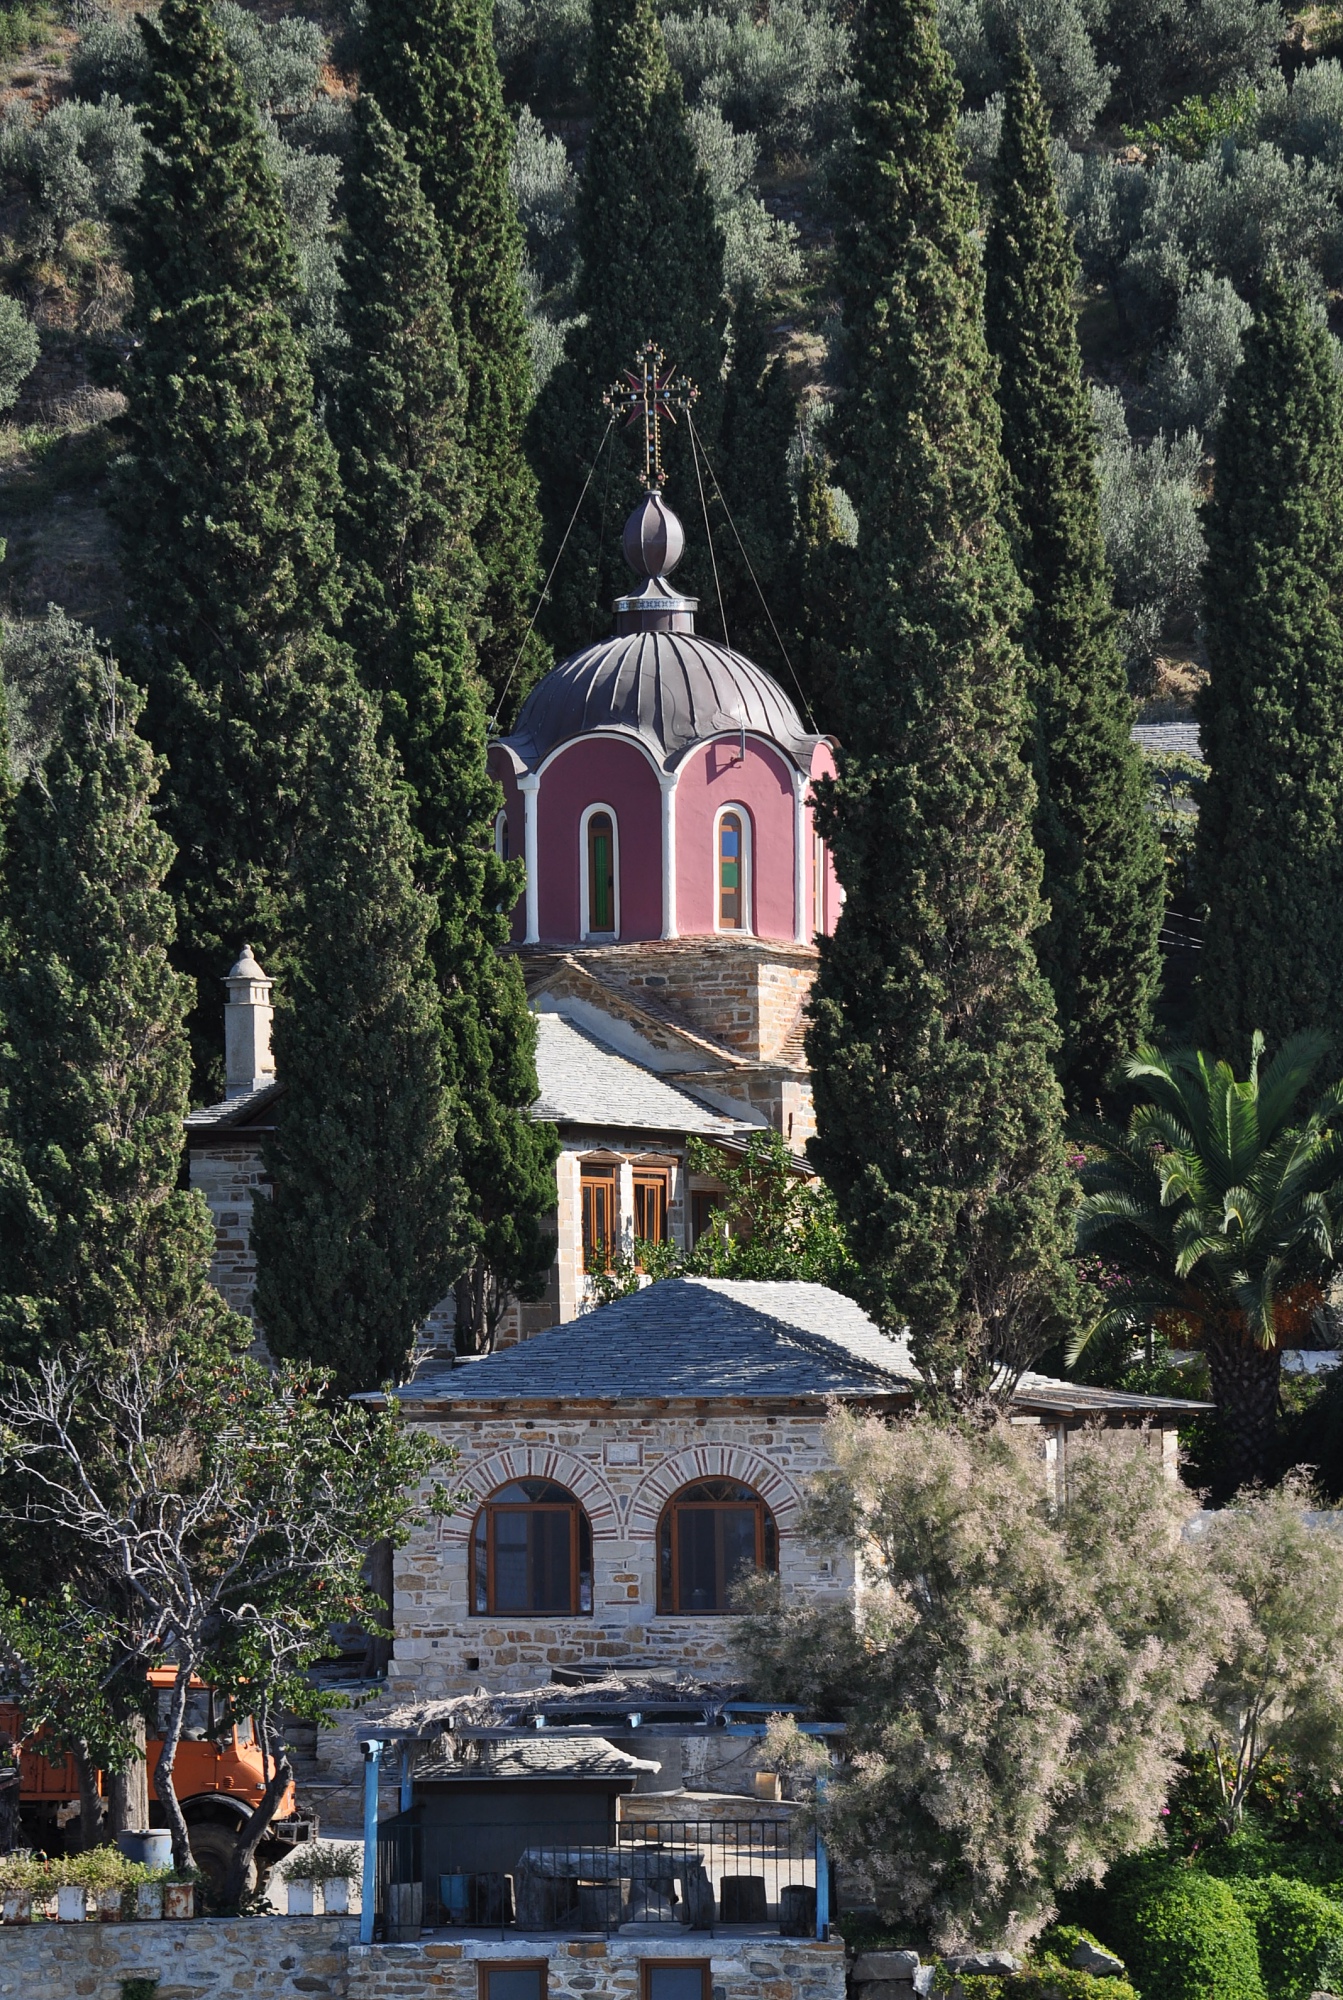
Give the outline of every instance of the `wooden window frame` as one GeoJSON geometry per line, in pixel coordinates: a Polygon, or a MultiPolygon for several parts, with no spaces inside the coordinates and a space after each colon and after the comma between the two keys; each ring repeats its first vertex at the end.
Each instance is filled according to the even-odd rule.
{"type": "Polygon", "coordinates": [[[714,820],[713,847],[715,931],[728,936],[752,935],[750,896],[751,880],[751,830],[749,816],[744,806],[729,803],[718,810],[714,820]],[[729,819],[736,820],[739,835],[738,874],[739,878],[737,891],[739,919],[735,925],[723,920],[722,839],[724,825],[729,819]]]}
{"type": "Polygon", "coordinates": [[[548,1959],[524,1958],[504,1960],[478,1960],[478,2000],[490,2000],[489,1975],[494,1971],[525,1971],[540,1970],[539,2000],[548,2000],[548,1959]]]}
{"type": "Polygon", "coordinates": [[[636,1244],[641,1241],[662,1245],[670,1242],[671,1174],[669,1168],[633,1167],[634,1237],[636,1244]],[[658,1198],[660,1233],[652,1236],[639,1228],[641,1200],[640,1196],[654,1191],[658,1198]]]}
{"type": "Polygon", "coordinates": [[[620,841],[618,816],[610,805],[597,800],[583,810],[580,822],[580,932],[583,939],[619,940],[621,924],[620,841]],[[594,921],[594,898],[593,829],[597,822],[604,819],[609,823],[611,850],[611,921],[608,927],[597,928],[594,921]]]}
{"type": "Polygon", "coordinates": [[[679,1524],[681,1511],[755,1511],[755,1569],[765,1571],[766,1517],[774,1524],[776,1570],[778,1559],[778,1524],[764,1498],[757,1493],[754,1500],[719,1500],[687,1501],[674,1494],[666,1501],[658,1521],[656,1556],[657,1574],[656,1580],[657,1612],[659,1616],[688,1617],[735,1616],[726,1604],[708,1609],[681,1609],[679,1602],[680,1563],[679,1558],[679,1524]],[[664,1522],[670,1522],[670,1601],[664,1604],[661,1568],[664,1522]]]}
{"type": "MultiPolygon", "coordinates": [[[[581,1502],[576,1499],[570,1501],[508,1502],[484,1501],[478,1510],[472,1525],[470,1545],[469,1615],[496,1618],[538,1617],[571,1618],[592,1616],[592,1606],[585,1610],[582,1605],[582,1524],[587,1518],[581,1502]],[[495,1545],[493,1526],[495,1516],[501,1513],[566,1513],[570,1515],[570,1606],[562,1610],[523,1609],[501,1610],[497,1607],[495,1589],[495,1545]],[[482,1611],[476,1605],[476,1555],[482,1520],[486,1558],[486,1608],[482,1611]]],[[[591,1525],[588,1521],[589,1563],[593,1561],[591,1549],[591,1525]]],[[[591,1589],[595,1601],[595,1576],[591,1589]]]]}
{"type": "MultiPolygon", "coordinates": [[[[620,1225],[619,1210],[619,1174],[616,1165],[600,1163],[580,1164],[580,1236],[581,1266],[584,1274],[589,1275],[609,1269],[619,1252],[620,1225]],[[586,1191],[589,1186],[602,1186],[609,1190],[610,1236],[605,1246],[605,1261],[598,1263],[590,1253],[586,1211],[586,1191]]],[[[592,1235],[593,1247],[600,1240],[594,1231],[592,1235]]]]}
{"type": "Polygon", "coordinates": [[[660,1957],[640,1960],[640,2000],[652,2000],[653,1992],[652,1972],[666,1968],[687,1969],[698,1969],[701,1974],[701,2000],[711,2000],[711,1960],[704,1958],[660,1957]]]}

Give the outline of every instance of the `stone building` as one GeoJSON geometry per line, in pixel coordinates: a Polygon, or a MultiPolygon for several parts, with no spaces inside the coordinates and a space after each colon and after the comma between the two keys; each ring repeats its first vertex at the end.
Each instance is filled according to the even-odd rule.
{"type": "MultiPolygon", "coordinates": [[[[511,1309],[499,1333],[501,1346],[574,1319],[588,1299],[590,1274],[643,1239],[690,1247],[705,1226],[722,1184],[687,1169],[687,1140],[694,1135],[739,1154],[752,1133],[770,1127],[784,1135],[804,1174],[804,1147],[815,1125],[803,1047],[805,1011],[817,964],[815,935],[833,930],[840,898],[831,860],[814,827],[812,783],[835,769],[831,739],[809,730],[781,686],[745,657],[694,632],[695,605],[667,580],[684,546],[682,527],[655,491],[631,515],[623,539],[636,584],[615,606],[615,634],[561,662],[527,697],[513,732],[490,748],[490,766],[502,789],[495,836],[501,852],[526,856],[526,884],[512,927],[538,1029],[539,1095],[532,1114],[557,1124],[556,1256],[543,1299],[511,1309]]],[[[207,1195],[217,1227],[216,1283],[238,1311],[250,1312],[254,1272],[249,1243],[250,1207],[264,1181],[261,1152],[283,1084],[270,1061],[271,983],[247,946],[226,976],[226,1098],[187,1118],[191,1182],[207,1195]]],[[[428,1337],[450,1344],[451,1300],[431,1318],[428,1337]]]]}

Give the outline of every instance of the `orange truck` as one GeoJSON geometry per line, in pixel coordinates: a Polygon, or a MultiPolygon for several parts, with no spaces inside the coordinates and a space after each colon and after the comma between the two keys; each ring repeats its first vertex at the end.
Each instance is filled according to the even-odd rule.
{"type": "MultiPolygon", "coordinates": [[[[194,1679],[189,1690],[185,1723],[174,1762],[175,1788],[188,1825],[194,1860],[211,1888],[221,1888],[239,1833],[262,1800],[266,1784],[263,1759],[252,1722],[218,1713],[211,1690],[194,1679]]],[[[53,1762],[42,1750],[41,1734],[26,1739],[20,1708],[0,1699],[0,1730],[20,1747],[20,1817],[24,1836],[31,1844],[48,1852],[60,1850],[66,1826],[77,1818],[80,1794],[75,1760],[71,1755],[53,1762]]],[[[290,1784],[256,1856],[256,1871],[259,1881],[297,1842],[317,1837],[317,1820],[298,1815],[295,1788],[290,1784]]],[[[167,1824],[155,1792],[154,1769],[162,1744],[151,1728],[146,1746],[151,1825],[167,1824]]],[[[170,1668],[150,1671],[148,1681],[157,1694],[161,1728],[174,1675],[170,1668]]]]}

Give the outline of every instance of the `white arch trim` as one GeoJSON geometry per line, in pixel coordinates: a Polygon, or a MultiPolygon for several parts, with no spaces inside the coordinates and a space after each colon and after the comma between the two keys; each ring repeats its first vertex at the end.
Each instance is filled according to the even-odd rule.
{"type": "Polygon", "coordinates": [[[461,1485],[471,1497],[460,1509],[441,1523],[441,1541],[462,1543],[470,1538],[476,1512],[492,1493],[513,1481],[528,1478],[552,1479],[572,1492],[588,1516],[594,1537],[615,1535],[619,1528],[619,1510],[608,1484],[584,1461],[559,1447],[542,1442],[507,1445],[473,1464],[461,1474],[461,1485]]]}
{"type": "Polygon", "coordinates": [[[754,828],[752,814],[743,803],[727,800],[714,813],[712,836],[713,898],[714,933],[729,936],[754,936],[754,828]],[[724,927],[721,922],[720,831],[723,819],[730,815],[737,816],[742,828],[742,850],[739,859],[741,874],[740,891],[744,921],[740,927],[732,928],[724,927]]]}
{"type": "Polygon", "coordinates": [[[627,743],[638,749],[654,773],[660,778],[664,767],[644,739],[634,730],[621,727],[602,727],[567,739],[553,747],[535,767],[535,775],[540,777],[563,755],[579,746],[602,740],[613,740],[627,743]]]}
{"type": "Polygon", "coordinates": [[[630,1533],[654,1533],[666,1502],[681,1488],[705,1479],[732,1478],[750,1486],[765,1500],[781,1529],[793,1525],[803,1500],[795,1484],[765,1458],[744,1446],[708,1442],[677,1452],[652,1469],[630,1505],[630,1533]]]}
{"type": "Polygon", "coordinates": [[[605,815],[611,823],[613,850],[613,930],[595,933],[596,937],[620,939],[621,930],[621,846],[618,816],[613,806],[601,801],[595,801],[583,810],[579,824],[580,910],[580,938],[586,941],[593,935],[590,922],[591,888],[589,873],[589,825],[594,816],[605,815]]]}

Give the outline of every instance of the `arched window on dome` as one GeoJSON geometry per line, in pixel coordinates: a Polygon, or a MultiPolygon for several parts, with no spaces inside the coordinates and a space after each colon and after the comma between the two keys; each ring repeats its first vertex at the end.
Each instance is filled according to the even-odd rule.
{"type": "Polygon", "coordinates": [[[493,1493],[476,1515],[471,1544],[473,1615],[588,1615],[593,1608],[591,1527],[587,1515],[573,1493],[553,1480],[528,1478],[510,1482],[493,1493]]]}
{"type": "Polygon", "coordinates": [[[618,824],[614,812],[606,805],[596,804],[587,808],[580,824],[581,889],[580,927],[583,938],[618,938],[620,929],[618,824]]]}
{"type": "Polygon", "coordinates": [[[750,928],[750,820],[744,808],[732,805],[722,808],[716,817],[714,834],[716,930],[748,932],[750,928]]]}
{"type": "Polygon", "coordinates": [[[812,838],[813,852],[813,933],[818,936],[826,934],[826,846],[819,833],[813,828],[812,838]]]}
{"type": "Polygon", "coordinates": [[[750,1486],[729,1478],[713,1478],[685,1486],[668,1501],[660,1518],[658,1542],[658,1612],[675,1615],[714,1615],[730,1612],[730,1594],[738,1581],[753,1570],[778,1571],[778,1534],[774,1517],[762,1497],[750,1486]]]}
{"type": "Polygon", "coordinates": [[[496,815],[494,826],[494,840],[495,850],[498,857],[506,861],[510,858],[508,817],[506,809],[501,808],[496,815]]]}

